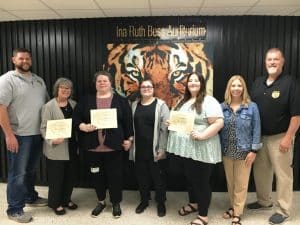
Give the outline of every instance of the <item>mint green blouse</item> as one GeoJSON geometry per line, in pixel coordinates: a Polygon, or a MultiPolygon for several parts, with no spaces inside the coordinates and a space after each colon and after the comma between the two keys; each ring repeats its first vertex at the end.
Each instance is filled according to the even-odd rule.
{"type": "MultiPolygon", "coordinates": [[[[190,135],[174,131],[170,131],[169,134],[167,148],[167,152],[187,158],[190,158],[197,161],[201,161],[207,163],[216,163],[221,162],[222,156],[220,140],[218,134],[208,139],[199,141],[192,139],[190,135]]],[[[207,118],[212,117],[216,117],[223,118],[223,115],[221,107],[218,101],[214,97],[206,95],[204,99],[202,106],[202,110],[201,114],[198,114],[195,109],[191,108],[192,103],[186,102],[179,110],[179,111],[195,113],[194,129],[200,132],[206,129],[209,125],[207,118]]]]}

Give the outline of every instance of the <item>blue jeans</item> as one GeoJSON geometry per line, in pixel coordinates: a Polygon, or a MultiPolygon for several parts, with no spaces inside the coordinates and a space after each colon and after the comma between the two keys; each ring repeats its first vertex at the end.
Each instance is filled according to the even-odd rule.
{"type": "Polygon", "coordinates": [[[42,139],[40,135],[34,135],[30,136],[16,136],[19,144],[19,148],[18,153],[13,153],[8,150],[8,172],[7,195],[7,199],[8,205],[7,214],[10,215],[17,213],[22,212],[24,207],[25,207],[25,203],[30,203],[35,201],[38,197],[38,193],[35,191],[34,186],[36,175],[36,170],[40,160],[42,153],[42,139]]]}

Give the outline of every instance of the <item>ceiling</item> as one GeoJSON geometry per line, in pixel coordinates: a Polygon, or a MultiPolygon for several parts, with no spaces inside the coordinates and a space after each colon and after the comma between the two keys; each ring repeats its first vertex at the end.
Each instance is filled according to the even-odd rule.
{"type": "Polygon", "coordinates": [[[49,19],[84,18],[124,17],[141,16],[168,16],[215,15],[263,15],[300,16],[300,0],[0,0],[0,21],[32,20],[49,19]]]}

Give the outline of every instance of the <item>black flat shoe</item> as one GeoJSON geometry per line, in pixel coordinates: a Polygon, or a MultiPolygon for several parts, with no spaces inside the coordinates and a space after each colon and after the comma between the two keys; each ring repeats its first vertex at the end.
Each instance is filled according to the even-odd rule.
{"type": "Polygon", "coordinates": [[[70,210],[74,210],[78,208],[78,205],[71,201],[67,204],[63,206],[67,208],[70,210]]]}
{"type": "Polygon", "coordinates": [[[56,208],[52,210],[54,211],[56,215],[62,215],[66,214],[66,212],[64,208],[60,209],[56,208]]]}

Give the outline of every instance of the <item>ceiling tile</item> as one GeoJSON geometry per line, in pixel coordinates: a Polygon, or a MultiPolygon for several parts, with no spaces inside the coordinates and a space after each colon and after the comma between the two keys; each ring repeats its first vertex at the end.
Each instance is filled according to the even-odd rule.
{"type": "Polygon", "coordinates": [[[279,15],[300,16],[300,0],[184,0],[107,0],[0,0],[0,21],[5,21],[25,19],[81,18],[104,17],[123,17],[146,16],[175,16],[198,15],[272,15],[276,16],[279,15]]]}
{"type": "Polygon", "coordinates": [[[300,16],[300,7],[299,9],[295,11],[290,14],[292,16],[300,16]]]}
{"type": "Polygon", "coordinates": [[[171,8],[167,9],[163,8],[164,9],[160,8],[158,9],[154,8],[153,10],[152,8],[152,16],[189,16],[196,15],[198,8],[179,8],[181,9],[171,8]]]}
{"type": "Polygon", "coordinates": [[[98,9],[98,7],[93,0],[40,0],[42,1],[47,5],[53,9],[98,9]]]}
{"type": "Polygon", "coordinates": [[[199,15],[243,15],[248,11],[249,7],[204,7],[200,9],[199,15]]]}
{"type": "Polygon", "coordinates": [[[151,9],[152,8],[178,8],[179,10],[182,8],[192,8],[194,7],[199,8],[202,4],[203,0],[184,0],[186,1],[178,0],[150,0],[151,9]]]}
{"type": "Polygon", "coordinates": [[[30,10],[25,10],[27,11],[9,11],[11,12],[15,15],[25,20],[29,20],[44,19],[60,19],[61,17],[51,10],[38,10],[34,11],[30,10]]]}
{"type": "Polygon", "coordinates": [[[104,17],[104,15],[101,10],[56,10],[56,12],[62,16],[64,18],[91,18],[100,17],[104,17]]]}
{"type": "Polygon", "coordinates": [[[275,6],[279,5],[284,6],[298,6],[296,5],[300,6],[300,1],[298,0],[260,0],[257,4],[256,6],[275,6]]]}
{"type": "Polygon", "coordinates": [[[291,6],[257,6],[252,8],[251,9],[247,14],[250,15],[275,15],[273,16],[280,15],[288,15],[295,11],[295,7],[291,6]]]}
{"type": "Polygon", "coordinates": [[[125,17],[142,16],[150,16],[150,10],[148,9],[103,9],[104,13],[109,17],[125,17]]]}
{"type": "Polygon", "coordinates": [[[148,0],[121,0],[123,1],[117,0],[95,0],[99,5],[102,9],[122,9],[120,8],[129,9],[138,9],[149,8],[149,5],[148,0]]]}
{"type": "Polygon", "coordinates": [[[8,21],[19,20],[19,18],[7,12],[0,10],[0,21],[8,21]]]}
{"type": "MultiPolygon", "coordinates": [[[[204,1],[203,7],[223,7],[225,6],[229,7],[233,6],[237,7],[246,6],[252,6],[258,1],[256,0],[208,0],[204,1]]],[[[268,0],[271,1],[273,0],[268,0]]]]}
{"type": "Polygon", "coordinates": [[[1,0],[0,3],[0,8],[6,10],[39,10],[48,9],[48,7],[38,0],[1,0]]]}

